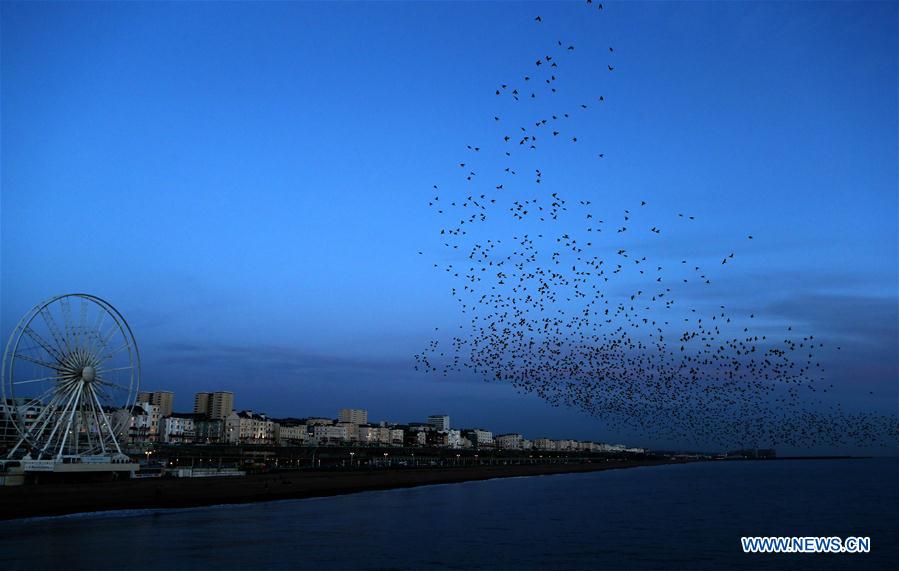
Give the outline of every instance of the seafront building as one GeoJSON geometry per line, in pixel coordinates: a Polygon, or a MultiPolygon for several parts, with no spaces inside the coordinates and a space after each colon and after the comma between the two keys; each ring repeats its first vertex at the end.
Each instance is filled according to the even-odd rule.
{"type": "Polygon", "coordinates": [[[450,418],[448,415],[444,415],[432,415],[428,417],[427,422],[436,428],[436,430],[445,432],[450,430],[450,418]]]}
{"type": "Polygon", "coordinates": [[[368,424],[368,414],[367,410],[361,409],[345,409],[347,408],[339,410],[339,421],[343,423],[349,423],[359,425],[368,424]]]}
{"type": "Polygon", "coordinates": [[[218,392],[205,392],[196,394],[194,404],[194,413],[204,415],[209,418],[216,419],[226,419],[232,414],[234,406],[234,393],[226,391],[220,391],[218,392]]]}
{"type": "Polygon", "coordinates": [[[195,442],[199,444],[218,444],[224,442],[224,421],[221,419],[212,419],[208,418],[203,415],[195,415],[194,427],[195,433],[195,442]]]}
{"type": "Polygon", "coordinates": [[[326,425],[317,424],[313,426],[312,436],[313,442],[317,445],[329,445],[340,444],[348,441],[349,439],[346,426],[326,425]]]}
{"type": "Polygon", "coordinates": [[[495,439],[496,447],[500,449],[513,450],[519,450],[523,449],[523,445],[524,439],[522,435],[517,433],[515,434],[510,434],[498,435],[495,439]]]}
{"type": "Polygon", "coordinates": [[[306,424],[299,419],[287,418],[289,419],[273,419],[275,444],[279,446],[303,446],[309,439],[308,429],[306,424]]]}
{"type": "MultiPolygon", "coordinates": [[[[345,408],[338,411],[338,418],[317,417],[276,419],[259,412],[249,410],[233,411],[234,393],[226,391],[204,392],[195,395],[193,412],[173,412],[174,392],[161,390],[139,393],[136,404],[130,409],[106,410],[114,424],[120,426],[118,438],[132,452],[146,450],[157,444],[190,445],[315,446],[412,447],[508,451],[565,452],[644,453],[643,449],[623,445],[541,437],[530,441],[522,433],[507,433],[494,436],[492,431],[483,428],[451,429],[449,414],[430,414],[425,422],[399,424],[385,421],[370,423],[367,410],[345,408]]],[[[10,418],[18,410],[18,418],[24,418],[26,427],[41,415],[43,407],[20,400],[0,401],[0,452],[10,449],[19,440],[19,434],[10,418]]]]}
{"type": "Polygon", "coordinates": [[[170,391],[155,391],[151,392],[140,392],[137,399],[138,403],[146,403],[158,406],[161,416],[166,417],[172,415],[173,411],[174,393],[170,391]]]}
{"type": "Polygon", "coordinates": [[[546,438],[537,438],[534,442],[534,449],[544,451],[551,451],[556,449],[556,444],[553,440],[546,438]]]}
{"type": "Polygon", "coordinates": [[[176,413],[168,415],[162,419],[161,426],[162,441],[168,443],[178,443],[191,444],[196,442],[196,415],[184,413],[176,413]]]}
{"type": "Polygon", "coordinates": [[[478,448],[492,448],[494,445],[494,441],[492,432],[480,428],[476,429],[464,430],[461,434],[471,442],[473,447],[478,448]]]}
{"type": "Polygon", "coordinates": [[[129,419],[124,435],[123,433],[125,443],[150,443],[159,441],[159,431],[161,416],[158,406],[144,402],[139,402],[131,409],[129,419]]]}
{"type": "Polygon", "coordinates": [[[462,438],[460,430],[453,430],[451,429],[446,432],[447,437],[446,446],[449,448],[457,449],[462,447],[462,438]]]}
{"type": "Polygon", "coordinates": [[[231,444],[262,444],[275,445],[275,423],[263,414],[259,414],[248,410],[239,412],[233,412],[225,419],[225,433],[226,441],[231,444]]]}
{"type": "Polygon", "coordinates": [[[367,425],[359,427],[357,434],[356,442],[363,445],[388,445],[392,444],[391,429],[386,427],[367,425]]]}

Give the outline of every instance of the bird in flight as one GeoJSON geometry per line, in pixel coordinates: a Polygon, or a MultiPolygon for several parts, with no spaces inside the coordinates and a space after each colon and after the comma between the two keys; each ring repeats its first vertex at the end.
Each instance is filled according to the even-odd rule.
{"type": "MultiPolygon", "coordinates": [[[[441,184],[440,199],[435,195],[428,205],[446,208],[438,213],[457,214],[456,222],[436,228],[454,257],[433,266],[453,281],[452,293],[464,317],[449,353],[433,342],[416,357],[416,370],[473,373],[485,379],[507,382],[522,392],[536,394],[553,406],[572,406],[614,424],[641,429],[645,433],[733,442],[775,440],[782,443],[832,442],[852,433],[869,440],[879,432],[897,434],[897,422],[823,414],[803,408],[801,391],[826,392],[817,382],[824,373],[812,354],[812,336],[788,331],[783,342],[752,331],[748,324],[763,321],[755,312],[735,316],[722,305],[716,310],[691,305],[693,287],[713,288],[717,274],[732,271],[735,251],[708,269],[677,254],[678,241],[669,243],[665,257],[682,260],[669,266],[653,249],[640,252],[643,232],[652,232],[658,245],[677,232],[652,218],[661,206],[623,213],[624,225],[606,228],[600,205],[616,204],[615,188],[592,188],[593,180],[585,179],[584,188],[555,179],[544,150],[589,127],[587,105],[578,114],[565,113],[552,94],[590,82],[569,83],[564,56],[544,56],[540,59],[523,58],[529,69],[532,62],[549,73],[524,79],[533,87],[530,98],[508,85],[511,98],[495,100],[499,105],[527,105],[519,145],[502,135],[504,148],[494,154],[504,162],[490,165],[494,150],[488,144],[467,147],[478,156],[477,165],[460,163],[464,195],[441,184]],[[506,215],[521,231],[491,221],[506,215]],[[512,176],[517,170],[536,173],[536,178],[512,176]],[[578,190],[592,195],[576,197],[578,190]]],[[[506,107],[484,117],[507,122],[506,107]]],[[[666,215],[694,222],[694,216],[675,210],[666,215]]],[[[571,92],[572,99],[585,101],[596,94],[571,92]]],[[[557,39],[563,54],[575,47],[557,39]]],[[[502,96],[508,87],[504,83],[495,93],[502,96]]],[[[585,1],[601,11],[603,4],[585,1]]],[[[589,148],[590,137],[580,142],[589,148]]]]}

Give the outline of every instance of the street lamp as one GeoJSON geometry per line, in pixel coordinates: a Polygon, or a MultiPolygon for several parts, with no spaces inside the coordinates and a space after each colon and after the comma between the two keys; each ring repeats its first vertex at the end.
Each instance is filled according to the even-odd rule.
{"type": "Polygon", "coordinates": [[[411,453],[413,463],[413,467],[417,466],[416,465],[415,460],[415,453],[411,453]]]}
{"type": "Polygon", "coordinates": [[[386,452],[383,453],[384,459],[384,463],[386,467],[387,463],[388,453],[386,452]]]}
{"type": "Polygon", "coordinates": [[[353,468],[354,464],[354,460],[355,452],[350,452],[351,460],[351,468],[353,468]]]}

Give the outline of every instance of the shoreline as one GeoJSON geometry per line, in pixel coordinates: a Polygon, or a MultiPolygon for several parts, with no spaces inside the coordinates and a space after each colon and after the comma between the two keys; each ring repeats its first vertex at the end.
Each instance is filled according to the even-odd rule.
{"type": "Polygon", "coordinates": [[[626,460],[578,464],[517,465],[383,470],[284,472],[239,477],[175,478],[146,479],[104,483],[54,484],[8,487],[0,487],[0,521],[17,519],[127,510],[187,508],[344,495],[367,491],[374,491],[505,478],[595,472],[608,470],[690,463],[682,460],[660,460],[640,461],[626,460]]]}

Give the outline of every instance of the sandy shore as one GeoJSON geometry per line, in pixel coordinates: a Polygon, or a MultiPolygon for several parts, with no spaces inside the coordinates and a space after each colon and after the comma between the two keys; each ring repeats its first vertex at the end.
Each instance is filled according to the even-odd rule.
{"type": "Polygon", "coordinates": [[[366,491],[511,477],[587,472],[677,463],[673,461],[653,460],[649,461],[615,461],[585,464],[524,465],[338,472],[293,472],[250,476],[180,479],[151,479],[89,484],[57,484],[11,487],[0,487],[0,519],[9,519],[123,509],[176,508],[327,496],[366,491]]]}

